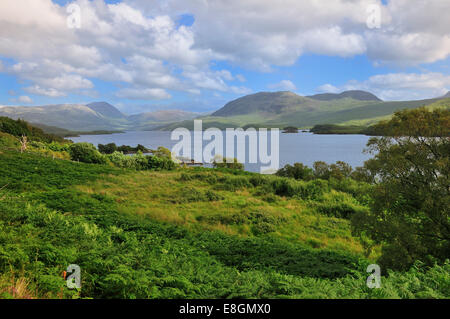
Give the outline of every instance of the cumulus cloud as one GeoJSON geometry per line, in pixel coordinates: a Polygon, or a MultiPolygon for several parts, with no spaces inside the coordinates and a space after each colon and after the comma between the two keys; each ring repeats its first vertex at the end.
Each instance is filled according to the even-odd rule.
{"type": "Polygon", "coordinates": [[[329,84],[325,84],[320,86],[316,89],[317,92],[324,93],[337,93],[341,90],[340,89],[333,85],[329,84]]]}
{"type": "Polygon", "coordinates": [[[297,88],[295,84],[292,81],[288,80],[283,80],[278,83],[272,84],[267,87],[274,90],[289,91],[293,91],[297,90],[297,88]]]}
{"type": "Polygon", "coordinates": [[[130,88],[126,88],[118,91],[116,94],[117,97],[135,100],[157,100],[168,99],[172,97],[169,93],[162,89],[148,89],[130,88]]]}
{"type": "Polygon", "coordinates": [[[291,65],[304,53],[314,53],[335,56],[351,56],[366,53],[374,62],[410,65],[433,62],[446,58],[450,53],[449,33],[450,21],[443,16],[450,11],[450,1],[428,0],[413,3],[407,0],[390,1],[385,5],[379,0],[328,0],[324,3],[310,0],[301,1],[293,0],[274,1],[268,0],[217,0],[205,1],[191,0],[179,1],[175,0],[167,1],[129,0],[132,4],[154,14],[162,12],[176,14],[189,12],[196,18],[192,29],[196,37],[196,47],[211,50],[218,56],[231,61],[262,70],[269,71],[273,65],[291,65]],[[370,18],[371,12],[367,9],[374,4],[380,8],[380,28],[370,28],[367,22],[370,18]]]}
{"type": "MultiPolygon", "coordinates": [[[[390,1],[384,6],[380,0],[327,0],[326,4],[311,0],[300,1],[296,0],[212,0],[208,1],[188,0],[124,0],[110,5],[101,0],[75,0],[81,8],[82,28],[68,29],[66,7],[47,0],[1,0],[0,5],[0,56],[13,59],[0,64],[0,72],[7,72],[28,83],[25,92],[57,98],[81,90],[94,90],[93,79],[112,82],[128,89],[119,89],[117,96],[139,96],[151,99],[168,98],[170,90],[198,94],[206,90],[237,94],[252,91],[245,87],[229,85],[230,81],[245,82],[243,75],[234,75],[228,70],[213,70],[212,66],[217,61],[222,61],[248,69],[269,72],[276,66],[291,66],[304,54],[316,54],[345,57],[365,54],[377,64],[416,65],[443,60],[450,55],[450,19],[445,19],[445,13],[450,11],[450,1],[430,0],[415,3],[405,0],[390,1]],[[380,6],[381,29],[370,29],[367,24],[368,14],[367,9],[372,3],[380,6]],[[192,26],[180,25],[176,22],[181,14],[191,14],[195,20],[192,26]]],[[[293,90],[295,86],[284,83],[285,89],[293,90]]]]}
{"type": "Polygon", "coordinates": [[[351,81],[340,87],[336,87],[330,84],[323,85],[317,89],[317,91],[335,93],[347,90],[364,90],[373,93],[384,100],[408,100],[433,98],[441,96],[450,91],[450,76],[439,73],[430,73],[421,74],[413,73],[393,73],[373,76],[364,81],[351,81]]]}
{"type": "Polygon", "coordinates": [[[53,88],[43,88],[38,85],[33,85],[35,86],[28,87],[24,89],[27,93],[38,95],[50,97],[61,97],[66,96],[66,93],[59,91],[53,88]]]}
{"type": "Polygon", "coordinates": [[[11,98],[10,101],[14,103],[16,103],[29,104],[33,103],[33,100],[28,96],[20,96],[17,98],[11,98]]]}
{"type": "Polygon", "coordinates": [[[20,96],[18,99],[19,102],[28,104],[33,102],[33,100],[28,96],[20,96]]]}

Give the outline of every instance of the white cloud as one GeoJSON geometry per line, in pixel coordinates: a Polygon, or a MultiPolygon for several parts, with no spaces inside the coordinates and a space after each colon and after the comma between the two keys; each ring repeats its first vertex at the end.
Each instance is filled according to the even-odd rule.
{"type": "Polygon", "coordinates": [[[126,88],[118,91],[116,94],[117,97],[135,100],[157,100],[168,99],[172,97],[169,93],[162,89],[148,89],[130,88],[126,88]]]}
{"type": "MultiPolygon", "coordinates": [[[[129,89],[118,90],[120,95],[126,90],[144,91],[143,96],[160,98],[169,96],[168,91],[181,91],[196,94],[208,90],[238,94],[251,91],[247,88],[229,85],[229,81],[246,81],[242,75],[234,75],[228,70],[213,70],[211,66],[217,61],[225,61],[233,65],[270,72],[274,66],[291,66],[303,55],[313,53],[332,56],[349,57],[365,53],[373,62],[400,65],[418,65],[442,60],[450,56],[450,20],[444,17],[450,10],[450,1],[428,0],[413,4],[406,0],[389,1],[387,5],[382,5],[380,0],[327,0],[326,4],[312,0],[299,1],[295,0],[212,0],[208,1],[188,0],[151,1],[145,0],[125,0],[121,3],[107,4],[102,0],[75,0],[81,8],[82,28],[69,30],[66,24],[67,14],[64,7],[47,0],[1,0],[0,5],[0,56],[13,59],[14,63],[0,66],[0,72],[8,72],[27,82],[26,92],[53,97],[65,96],[70,93],[94,89],[92,79],[114,82],[124,82],[129,89]],[[381,29],[369,29],[366,24],[368,6],[374,3],[381,6],[381,29]],[[193,14],[195,22],[192,26],[180,26],[175,22],[178,16],[185,13],[193,14]]],[[[279,83],[281,89],[295,90],[295,84],[279,83]]],[[[394,96],[385,89],[383,94],[394,96]]]]}
{"type": "Polygon", "coordinates": [[[320,86],[315,90],[321,93],[337,93],[341,90],[340,89],[330,84],[325,84],[320,86]]]}
{"type": "Polygon", "coordinates": [[[20,96],[18,99],[18,101],[22,103],[29,104],[33,102],[33,100],[28,96],[20,96]]]}
{"type": "Polygon", "coordinates": [[[391,73],[389,74],[375,75],[364,81],[350,81],[344,85],[338,88],[328,84],[326,84],[318,88],[318,91],[335,93],[347,90],[364,90],[373,93],[384,100],[408,100],[433,98],[441,96],[450,91],[450,76],[439,73],[427,73],[423,74],[411,73],[391,73]]]}
{"type": "Polygon", "coordinates": [[[296,91],[297,89],[297,88],[293,82],[289,80],[283,80],[278,83],[272,84],[268,86],[271,89],[275,90],[290,91],[296,91]]]}
{"type": "Polygon", "coordinates": [[[195,35],[196,47],[211,50],[220,57],[247,67],[251,66],[258,69],[269,71],[273,65],[291,65],[304,53],[315,53],[334,56],[350,56],[367,53],[372,60],[381,63],[413,65],[438,61],[450,55],[450,20],[443,16],[450,11],[450,1],[436,0],[426,0],[415,3],[408,0],[400,0],[390,1],[384,6],[380,0],[328,0],[324,3],[312,0],[285,0],[281,1],[263,0],[220,0],[200,1],[196,0],[166,1],[130,0],[131,3],[150,13],[178,14],[188,12],[194,14],[195,22],[192,29],[195,35]],[[370,13],[366,10],[373,4],[379,5],[381,16],[381,29],[370,29],[367,24],[370,13]]]}
{"type": "Polygon", "coordinates": [[[38,85],[33,85],[35,86],[28,87],[24,89],[27,92],[31,94],[33,94],[50,97],[59,97],[66,96],[66,93],[62,92],[52,88],[43,88],[38,85]]]}
{"type": "Polygon", "coordinates": [[[11,97],[10,102],[17,103],[28,104],[33,103],[33,100],[28,96],[20,96],[17,98],[12,98],[11,97]]]}

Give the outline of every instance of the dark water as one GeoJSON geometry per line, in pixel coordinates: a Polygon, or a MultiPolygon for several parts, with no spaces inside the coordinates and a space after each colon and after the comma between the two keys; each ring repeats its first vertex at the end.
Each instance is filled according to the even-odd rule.
{"type": "MultiPolygon", "coordinates": [[[[279,166],[282,167],[287,164],[292,164],[298,162],[311,166],[316,161],[323,161],[329,163],[334,163],[337,161],[345,161],[353,167],[360,166],[371,156],[363,153],[369,137],[362,135],[315,135],[310,133],[284,134],[280,133],[279,146],[279,166]]],[[[70,138],[75,142],[88,142],[95,145],[113,143],[117,145],[124,145],[137,146],[137,144],[141,144],[150,149],[155,149],[160,146],[170,149],[179,141],[171,141],[171,132],[155,131],[140,131],[136,132],[128,132],[119,134],[101,135],[86,135],[75,138],[70,138]]],[[[259,172],[261,164],[253,164],[245,163],[245,169],[249,171],[259,172]]],[[[208,141],[203,141],[204,145],[208,144],[208,141]]],[[[268,137],[270,142],[270,133],[268,137]]]]}

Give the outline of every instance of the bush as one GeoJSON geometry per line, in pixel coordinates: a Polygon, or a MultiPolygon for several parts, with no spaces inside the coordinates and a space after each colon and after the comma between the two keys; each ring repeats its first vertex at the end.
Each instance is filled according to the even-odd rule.
{"type": "Polygon", "coordinates": [[[319,213],[332,217],[348,219],[359,213],[362,213],[367,211],[366,207],[360,205],[354,198],[347,194],[343,193],[332,193],[331,195],[327,194],[325,197],[323,202],[319,203],[320,202],[314,203],[314,205],[319,213]]]}
{"type": "Polygon", "coordinates": [[[105,145],[101,144],[98,144],[98,150],[103,154],[112,154],[117,151],[117,147],[115,143],[110,143],[105,145]]]}
{"type": "Polygon", "coordinates": [[[322,195],[328,188],[328,183],[325,181],[317,180],[309,181],[311,182],[298,181],[282,178],[284,179],[277,179],[273,180],[271,184],[275,194],[281,196],[292,197],[296,197],[302,199],[316,199],[322,195]]]}
{"type": "Polygon", "coordinates": [[[292,166],[288,164],[279,170],[278,170],[276,174],[277,176],[295,178],[293,179],[302,180],[310,180],[314,178],[314,171],[310,168],[306,166],[301,163],[296,163],[292,166]]]}
{"type": "Polygon", "coordinates": [[[86,163],[106,164],[107,162],[106,158],[95,148],[95,146],[89,143],[77,143],[70,145],[69,151],[72,160],[86,163]]]}
{"type": "Polygon", "coordinates": [[[160,171],[158,170],[172,170],[176,168],[177,164],[167,157],[149,156],[147,156],[148,166],[147,164],[147,169],[160,171]]]}

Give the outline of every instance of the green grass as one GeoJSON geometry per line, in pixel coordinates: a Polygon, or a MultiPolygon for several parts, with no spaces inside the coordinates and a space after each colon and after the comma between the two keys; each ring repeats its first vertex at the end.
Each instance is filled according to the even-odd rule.
{"type": "Polygon", "coordinates": [[[366,258],[357,238],[352,237],[348,219],[335,216],[338,211],[352,212],[365,208],[363,200],[353,194],[357,190],[364,193],[362,186],[306,182],[229,170],[183,169],[171,172],[134,171],[101,165],[77,163],[2,149],[0,156],[0,273],[0,298],[74,298],[384,298],[449,298],[449,264],[428,269],[417,267],[406,273],[392,273],[382,279],[382,288],[372,290],[366,287],[366,267],[377,255],[366,258]],[[82,287],[80,291],[67,290],[61,274],[69,264],[79,264],[82,272],[82,287]]]}

